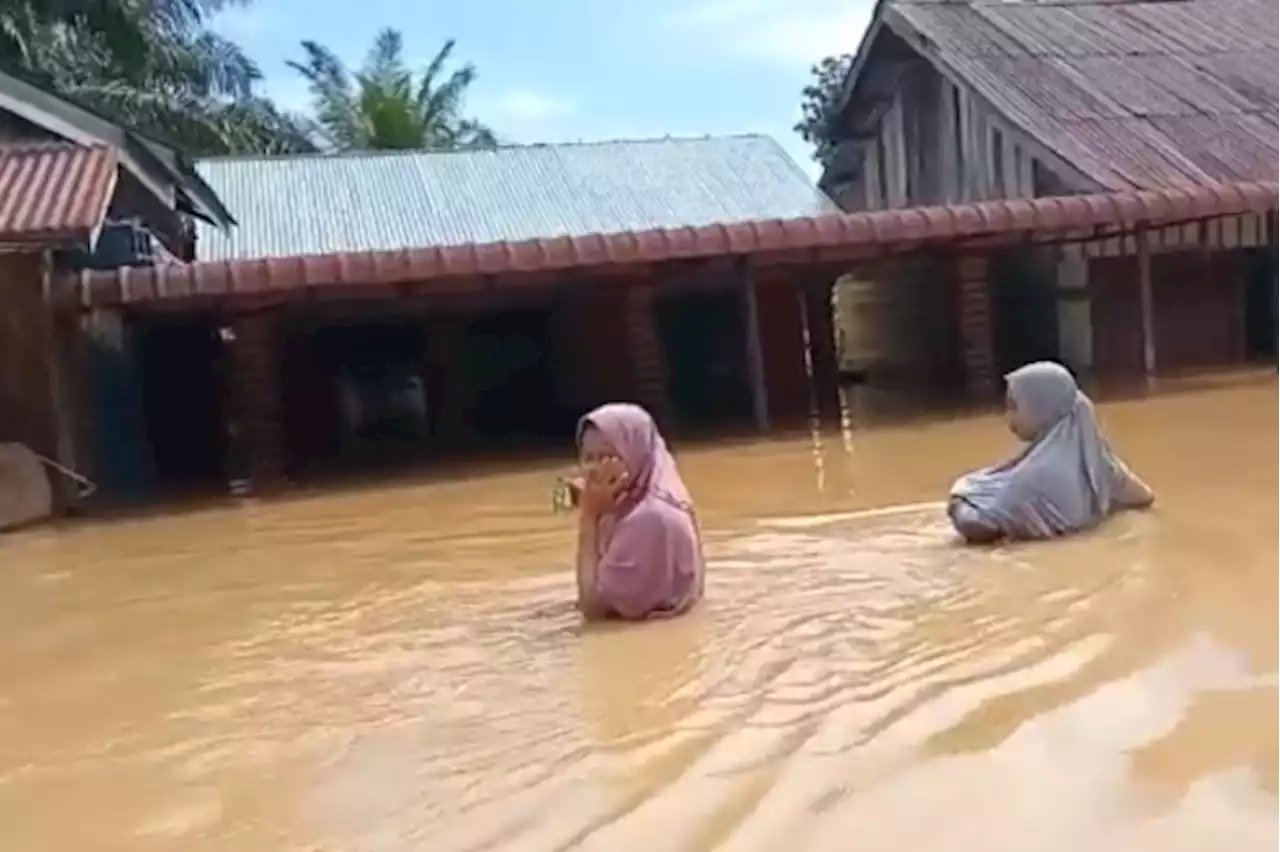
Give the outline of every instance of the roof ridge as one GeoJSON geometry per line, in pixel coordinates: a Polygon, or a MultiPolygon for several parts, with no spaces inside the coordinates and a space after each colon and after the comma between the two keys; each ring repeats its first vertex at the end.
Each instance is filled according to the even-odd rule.
{"type": "Polygon", "coordinates": [[[92,142],[82,143],[64,139],[17,139],[0,141],[0,152],[5,154],[72,149],[76,150],[97,151],[111,151],[111,146],[101,142],[92,142]]]}
{"type": "Polygon", "coordinates": [[[745,132],[730,134],[713,134],[682,136],[675,135],[631,138],[613,138],[556,142],[510,143],[493,147],[457,150],[407,149],[380,149],[303,153],[229,155],[200,158],[196,163],[285,161],[290,160],[326,160],[424,157],[470,156],[501,151],[538,149],[555,149],[633,145],[648,145],[695,142],[716,142],[753,139],[770,141],[781,149],[781,145],[770,134],[745,132]]]}

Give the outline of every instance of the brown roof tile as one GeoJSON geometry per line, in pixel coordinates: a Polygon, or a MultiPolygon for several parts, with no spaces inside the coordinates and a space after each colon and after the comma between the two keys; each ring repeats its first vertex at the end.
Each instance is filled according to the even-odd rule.
{"type": "Polygon", "coordinates": [[[845,252],[841,259],[905,251],[924,246],[985,246],[1027,240],[1059,241],[1120,233],[1141,226],[1160,226],[1220,217],[1276,211],[1280,189],[1275,182],[1229,184],[1138,192],[1134,191],[1023,200],[1002,200],[945,206],[731,223],[707,226],[591,234],[573,237],[249,260],[226,260],[86,272],[69,277],[80,292],[82,306],[97,306],[209,299],[279,299],[299,290],[352,296],[352,287],[371,296],[378,287],[487,287],[486,277],[733,256],[764,256],[776,263],[804,263],[823,252],[845,252]]]}
{"type": "Polygon", "coordinates": [[[1067,2],[1040,3],[976,2],[943,4],[900,0],[886,11],[886,22],[954,72],[1009,119],[1108,189],[1153,188],[1174,183],[1277,179],[1277,5],[1269,0],[1165,0],[1161,2],[1067,2]]]}
{"type": "Polygon", "coordinates": [[[65,143],[16,143],[0,145],[0,244],[20,243],[37,245],[87,242],[91,234],[101,225],[117,181],[118,167],[114,151],[105,147],[91,147],[65,143]]]}

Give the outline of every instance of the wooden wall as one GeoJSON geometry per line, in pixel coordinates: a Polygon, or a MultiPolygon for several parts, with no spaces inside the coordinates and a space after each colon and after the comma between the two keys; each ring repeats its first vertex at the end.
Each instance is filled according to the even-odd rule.
{"type": "Polygon", "coordinates": [[[627,400],[645,404],[657,419],[665,416],[665,401],[662,395],[662,369],[654,333],[650,304],[652,288],[650,283],[621,280],[601,280],[582,284],[566,292],[557,309],[557,360],[563,380],[566,407],[584,413],[594,407],[612,400],[627,400]]]}
{"type": "MultiPolygon", "coordinates": [[[[828,175],[829,190],[845,210],[871,210],[996,199],[1070,194],[1095,188],[1078,170],[1013,126],[977,94],[940,73],[892,33],[883,32],[859,83],[861,93],[846,117],[846,138],[838,144],[828,175]]],[[[1161,369],[1185,369],[1242,357],[1243,297],[1235,262],[1224,259],[1236,248],[1267,245],[1267,225],[1259,216],[1230,218],[1157,230],[1151,236],[1157,310],[1158,364],[1161,369]]],[[[1142,369],[1135,239],[1122,237],[1038,250],[1038,272],[1025,282],[1028,287],[1051,288],[1057,292],[1058,358],[1080,372],[1123,373],[1142,369]]],[[[912,334],[903,334],[893,311],[881,310],[881,338],[895,337],[895,349],[924,346],[912,334]]],[[[956,324],[982,325],[977,298],[960,299],[967,313],[953,317],[956,324]]],[[[895,352],[897,362],[925,359],[923,348],[916,356],[895,352]]],[[[908,297],[891,293],[876,298],[905,304],[908,297]]]]}
{"type": "Polygon", "coordinates": [[[283,408],[282,361],[285,353],[283,311],[273,308],[234,316],[229,323],[234,338],[230,341],[229,418],[232,425],[232,475],[247,478],[254,490],[278,487],[285,479],[289,463],[286,423],[283,408]]]}
{"type": "MultiPolygon", "coordinates": [[[[1159,374],[1225,366],[1245,360],[1245,303],[1242,258],[1238,252],[1205,249],[1156,254],[1152,256],[1151,271],[1154,312],[1156,367],[1159,374]]],[[[1094,332],[1094,371],[1102,377],[1140,376],[1144,370],[1141,314],[1136,257],[1127,255],[1089,260],[1094,332]]]]}
{"type": "Polygon", "coordinates": [[[58,449],[57,428],[51,386],[50,329],[42,290],[41,255],[32,253],[0,253],[0,286],[5,296],[0,302],[0,442],[19,442],[48,457],[56,457],[58,449]]]}
{"type": "Polygon", "coordinates": [[[895,79],[897,84],[886,89],[881,106],[874,107],[870,127],[860,127],[838,148],[833,172],[844,177],[833,181],[830,191],[842,209],[857,211],[1068,193],[1089,187],[1083,176],[1062,159],[1012,126],[982,98],[938,73],[926,60],[917,57],[886,62],[887,67],[871,72],[895,79]]]}
{"type": "Polygon", "coordinates": [[[836,287],[836,312],[846,354],[842,357],[846,369],[864,371],[872,384],[889,388],[912,390],[942,389],[956,385],[962,378],[957,354],[961,351],[961,333],[976,319],[988,333],[991,325],[986,297],[979,303],[981,316],[973,315],[973,299],[965,296],[957,258],[947,253],[927,254],[922,253],[887,262],[861,266],[849,272],[836,287]]]}

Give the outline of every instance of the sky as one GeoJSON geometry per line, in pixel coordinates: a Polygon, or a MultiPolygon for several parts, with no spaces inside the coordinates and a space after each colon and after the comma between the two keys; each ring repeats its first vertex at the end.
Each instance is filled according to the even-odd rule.
{"type": "Polygon", "coordinates": [[[799,117],[800,91],[809,79],[809,67],[823,56],[855,50],[869,21],[874,0],[512,0],[455,0],[446,4],[420,0],[259,0],[221,14],[213,26],[245,48],[265,72],[265,92],[288,109],[305,109],[310,102],[304,84],[285,62],[300,57],[302,39],[325,44],[351,67],[358,66],[382,27],[401,29],[411,65],[424,67],[447,38],[456,39],[455,58],[475,65],[479,74],[468,101],[467,112],[494,128],[504,140],[521,143],[757,133],[772,135],[816,178],[809,148],[791,129],[799,117]]]}

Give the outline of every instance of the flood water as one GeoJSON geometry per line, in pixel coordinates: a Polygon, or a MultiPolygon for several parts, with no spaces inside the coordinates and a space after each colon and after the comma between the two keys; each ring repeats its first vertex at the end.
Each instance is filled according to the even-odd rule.
{"type": "Polygon", "coordinates": [[[960,549],[932,506],[957,474],[1009,451],[1012,442],[994,417],[959,418],[804,439],[683,450],[680,460],[700,505],[711,565],[705,607],[681,621],[584,631],[570,608],[572,522],[549,514],[550,467],[30,533],[0,539],[0,848],[24,852],[525,850],[834,852],[927,849],[945,852],[1274,849],[1277,841],[1277,385],[1256,377],[1101,407],[1111,439],[1159,494],[1158,512],[1118,518],[1090,536],[1054,544],[960,549]]]}

